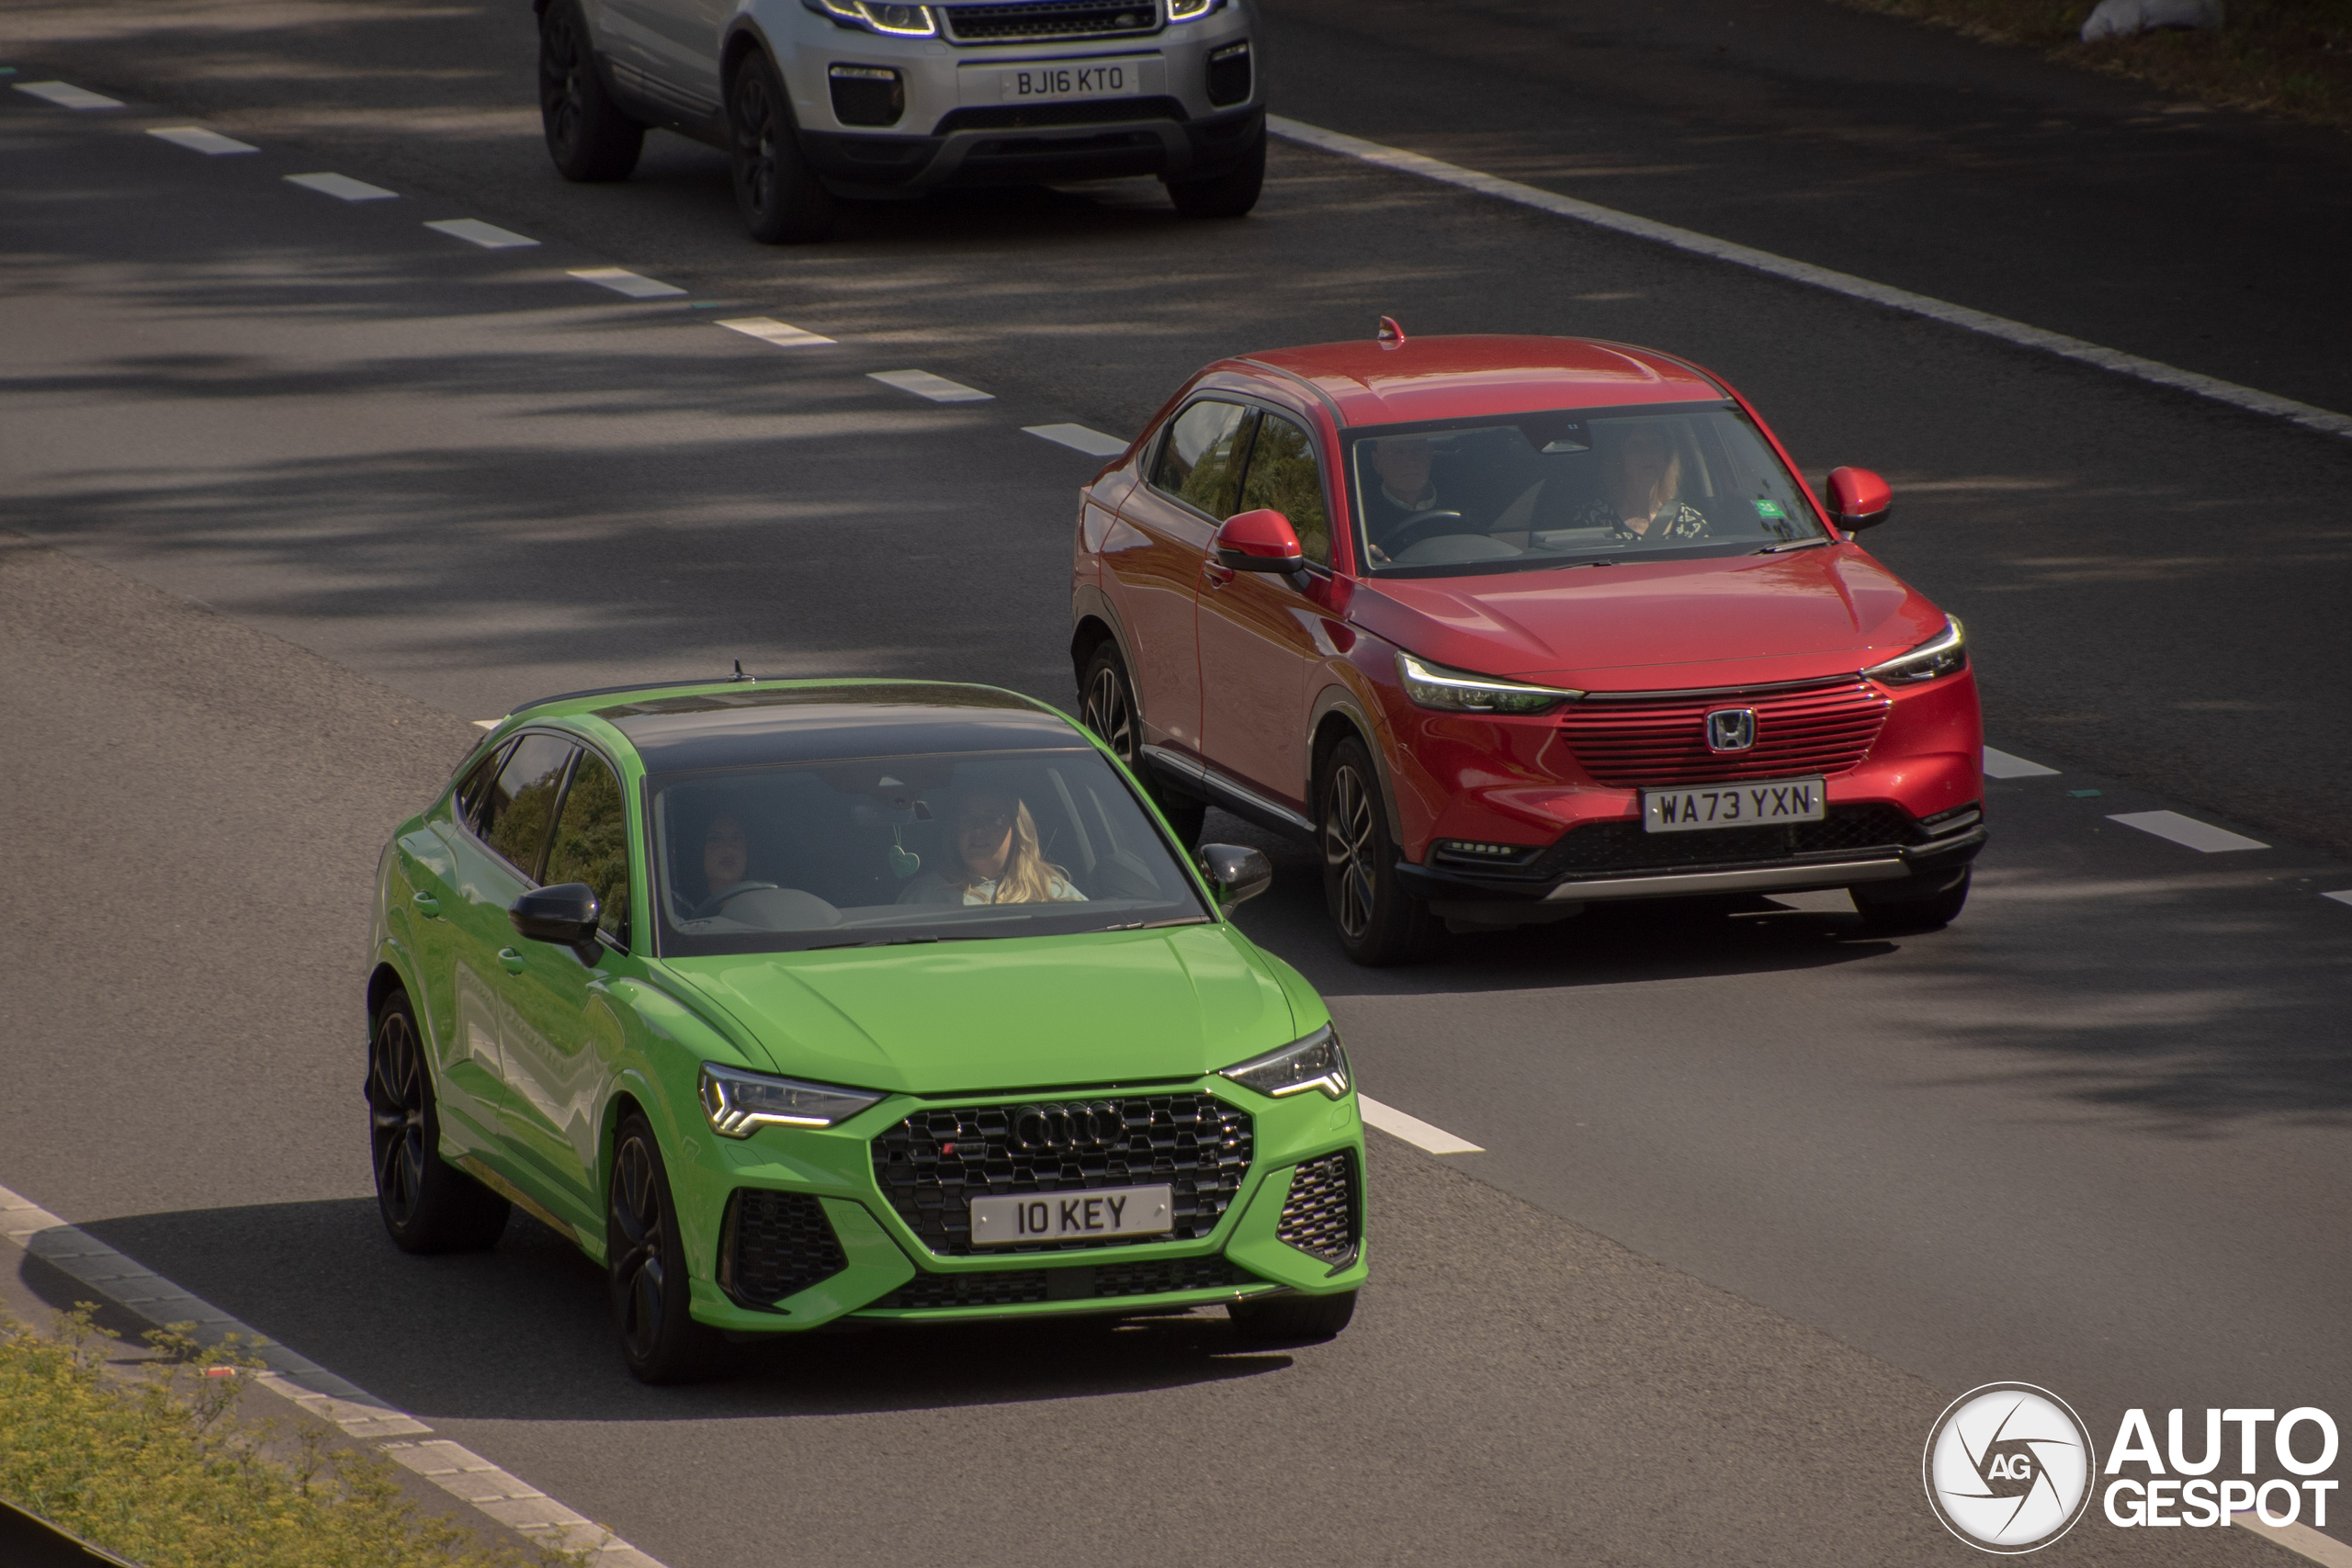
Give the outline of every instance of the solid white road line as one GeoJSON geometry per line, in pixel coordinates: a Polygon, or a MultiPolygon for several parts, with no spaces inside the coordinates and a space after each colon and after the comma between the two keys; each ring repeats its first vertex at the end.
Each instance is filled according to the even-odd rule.
{"type": "Polygon", "coordinates": [[[1450,1155],[1485,1152],[1482,1147],[1359,1093],[1360,1112],[1364,1122],[1434,1155],[1450,1155]]]}
{"type": "Polygon", "coordinates": [[[1076,423],[1055,423],[1023,428],[1026,433],[1066,446],[1092,457],[1106,457],[1123,453],[1129,445],[1126,441],[1076,423]]]}
{"type": "Polygon", "coordinates": [[[2352,417],[1984,312],[1521,184],[1419,154],[1270,115],[1267,128],[1285,139],[1399,172],[1414,175],[1937,321],[2262,414],[2278,417],[2332,435],[2352,437],[2352,417]]]}
{"type": "Polygon", "coordinates": [[[762,340],[775,345],[788,347],[833,344],[835,340],[765,317],[718,319],[714,324],[762,340]]]}
{"type": "Polygon", "coordinates": [[[637,299],[670,297],[682,295],[688,291],[681,288],[654,280],[621,268],[607,266],[568,270],[568,276],[637,299]]]}
{"type": "Polygon", "coordinates": [[[258,152],[259,149],[254,144],[246,143],[198,126],[149,129],[147,134],[187,149],[209,155],[218,155],[258,152]]]}
{"type": "MultiPolygon", "coordinates": [[[[307,1359],[258,1335],[253,1328],[4,1187],[0,1187],[0,1235],[159,1326],[193,1323],[199,1342],[209,1347],[232,1333],[266,1365],[253,1381],[358,1438],[429,1437],[433,1428],[307,1359]]],[[[657,1560],[452,1441],[378,1443],[380,1451],[503,1524],[563,1550],[583,1552],[597,1568],[663,1568],[657,1560]]]]}
{"type": "Polygon", "coordinates": [[[123,107],[121,101],[60,81],[13,84],[16,89],[42,99],[59,107],[78,110],[102,110],[123,107]]]}
{"type": "Polygon", "coordinates": [[[2323,893],[2324,897],[2347,905],[2352,907],[2352,889],[2347,889],[2323,893]]]}
{"type": "Polygon", "coordinates": [[[899,370],[870,373],[870,378],[936,402],[954,402],[995,400],[991,395],[922,370],[899,370]]]}
{"type": "Polygon", "coordinates": [[[2255,1511],[2233,1511],[2229,1522],[2233,1526],[2245,1529],[2325,1568],[2352,1568],[2352,1547],[2300,1522],[2279,1525],[2266,1524],[2255,1511]]]}
{"type": "Polygon", "coordinates": [[[425,227],[485,248],[514,248],[537,246],[537,241],[477,220],[462,219],[426,222],[425,227]]]}
{"type": "Polygon", "coordinates": [[[334,173],[322,172],[283,176],[288,182],[347,202],[357,202],[397,198],[396,192],[334,173]]]}
{"type": "Polygon", "coordinates": [[[2000,779],[2056,775],[2059,771],[2023,759],[1986,745],[1983,750],[1983,770],[1986,776],[2000,779]]]}
{"type": "Polygon", "coordinates": [[[2109,815],[2109,819],[2206,853],[2267,849],[2267,844],[2168,810],[2109,815]]]}

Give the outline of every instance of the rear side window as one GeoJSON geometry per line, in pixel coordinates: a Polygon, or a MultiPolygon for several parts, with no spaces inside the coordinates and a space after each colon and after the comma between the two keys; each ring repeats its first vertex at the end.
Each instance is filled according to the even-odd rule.
{"type": "Polygon", "coordinates": [[[536,874],[566,767],[576,749],[571,742],[550,735],[532,734],[524,736],[508,753],[488,793],[480,831],[487,843],[528,876],[536,874]]]}
{"type": "Polygon", "coordinates": [[[1245,453],[1255,412],[1235,403],[1204,400],[1189,407],[1172,422],[1161,445],[1151,479],[1154,486],[1220,521],[1231,515],[1240,458],[1245,453]]]}
{"type": "Polygon", "coordinates": [[[599,929],[626,951],[631,899],[625,795],[610,766],[596,753],[582,750],[565,795],[543,879],[548,884],[584,883],[594,888],[601,905],[599,929]]]}
{"type": "Polygon", "coordinates": [[[1270,414],[1261,416],[1237,511],[1270,508],[1283,513],[1293,525],[1306,561],[1328,568],[1331,559],[1331,541],[1321,479],[1314,444],[1307,433],[1288,419],[1270,414]]]}

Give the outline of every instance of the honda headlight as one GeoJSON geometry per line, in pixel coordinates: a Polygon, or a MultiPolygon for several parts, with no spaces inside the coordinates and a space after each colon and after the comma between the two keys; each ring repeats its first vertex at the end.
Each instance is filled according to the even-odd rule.
{"type": "Polygon", "coordinates": [[[763,1125],[821,1127],[836,1124],[881,1101],[883,1094],[790,1079],[705,1062],[701,1069],[698,1092],[713,1131],[725,1137],[746,1138],[763,1125]]]}
{"type": "Polygon", "coordinates": [[[1954,673],[1968,667],[1962,624],[1957,617],[1948,617],[1946,626],[1939,635],[1894,660],[1860,671],[1862,677],[1894,684],[1915,683],[1954,673]]]}
{"type": "Polygon", "coordinates": [[[922,5],[880,3],[876,0],[803,0],[808,8],[841,25],[888,36],[912,37],[934,37],[939,29],[930,8],[922,5]]]}
{"type": "Polygon", "coordinates": [[[1221,1070],[1220,1075],[1269,1097],[1281,1098],[1317,1089],[1331,1100],[1340,1100],[1348,1092],[1350,1082],[1348,1063],[1334,1027],[1327,1024],[1311,1034],[1281,1048],[1221,1070]]]}
{"type": "Polygon", "coordinates": [[[1399,650],[1396,660],[1399,678],[1409,698],[1418,705],[1443,711],[1520,715],[1538,713],[1581,697],[1583,692],[1531,685],[1456,671],[1425,662],[1399,650]]]}

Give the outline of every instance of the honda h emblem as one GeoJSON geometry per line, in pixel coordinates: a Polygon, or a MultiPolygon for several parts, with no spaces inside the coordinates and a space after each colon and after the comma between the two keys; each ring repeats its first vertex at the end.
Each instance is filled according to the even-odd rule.
{"type": "Polygon", "coordinates": [[[1707,713],[1705,722],[1707,742],[1712,751],[1718,752],[1742,751],[1752,748],[1756,739],[1756,715],[1752,709],[1738,708],[1719,710],[1707,713]]]}

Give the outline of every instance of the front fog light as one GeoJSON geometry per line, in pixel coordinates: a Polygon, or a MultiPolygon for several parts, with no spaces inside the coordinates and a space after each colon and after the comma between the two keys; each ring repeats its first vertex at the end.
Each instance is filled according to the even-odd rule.
{"type": "Polygon", "coordinates": [[[822,1127],[835,1124],[882,1100],[882,1094],[785,1078],[706,1062],[701,1069],[698,1091],[713,1132],[730,1138],[747,1138],[762,1125],[822,1127]]]}
{"type": "Polygon", "coordinates": [[[1221,1070],[1220,1075],[1272,1098],[1283,1098],[1310,1089],[1318,1089],[1332,1100],[1342,1099],[1349,1090],[1350,1077],[1347,1061],[1335,1029],[1329,1023],[1309,1035],[1283,1047],[1221,1070]]]}

